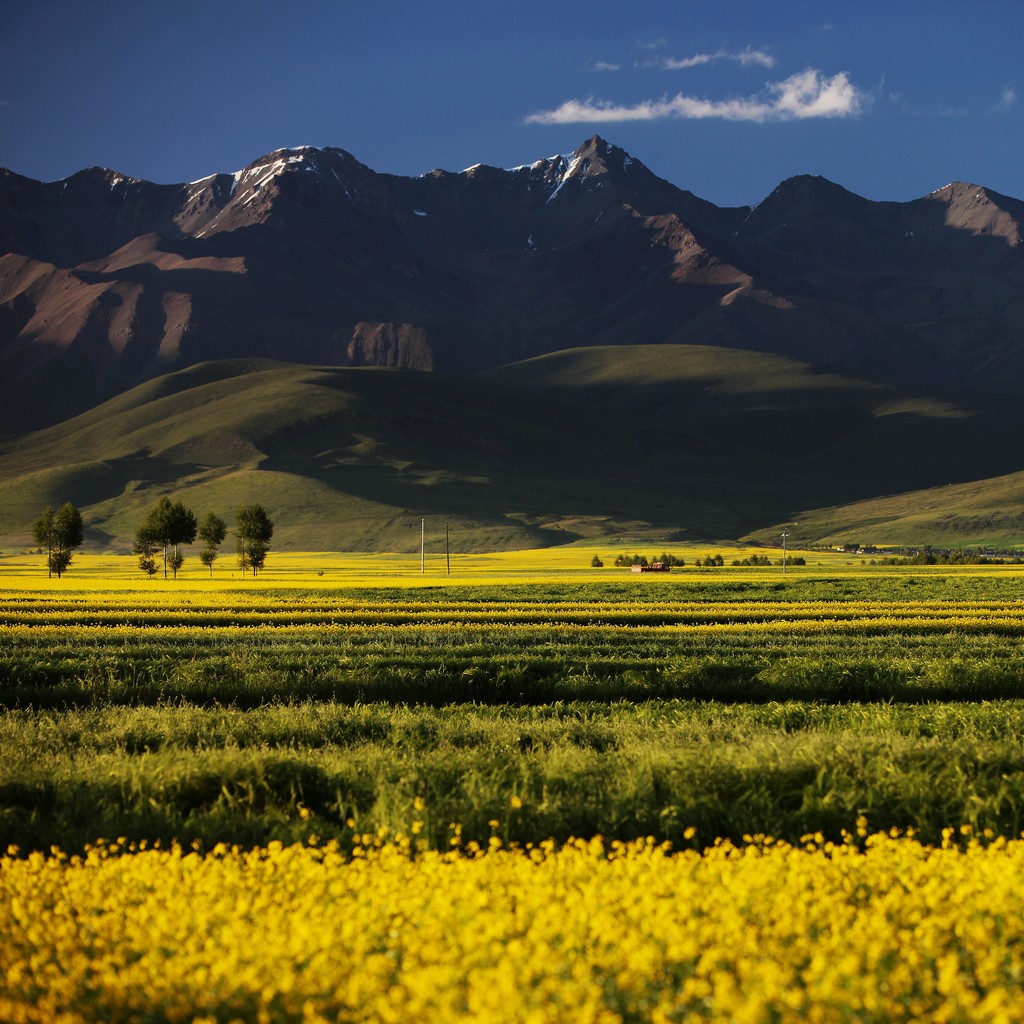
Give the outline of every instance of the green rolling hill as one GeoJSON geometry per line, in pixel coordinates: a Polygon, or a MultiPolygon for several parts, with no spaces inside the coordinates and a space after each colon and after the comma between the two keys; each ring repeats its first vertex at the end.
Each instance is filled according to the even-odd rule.
{"type": "MultiPolygon", "coordinates": [[[[798,516],[799,524],[792,535],[813,537],[818,543],[833,545],[852,543],[880,546],[919,546],[926,543],[941,549],[980,545],[1001,550],[1024,549],[1024,471],[995,478],[947,485],[870,499],[845,505],[803,511],[798,516]]],[[[772,540],[779,534],[776,527],[754,532],[753,539],[764,541],[772,540]]]]}
{"type": "Polygon", "coordinates": [[[453,540],[463,551],[546,545],[599,534],[671,539],[770,537],[776,523],[800,519],[799,539],[875,542],[948,543],[1024,539],[1011,511],[1024,482],[1016,443],[1024,414],[1008,401],[993,399],[974,405],[831,373],[779,355],[690,345],[585,347],[557,352],[465,377],[385,369],[322,367],[252,360],[209,362],[153,379],[64,423],[7,440],[0,448],[0,543],[9,548],[29,545],[29,526],[44,506],[71,500],[84,511],[89,548],[125,552],[147,507],[164,494],[180,497],[201,515],[210,508],[227,517],[240,504],[262,501],[276,521],[276,547],[319,550],[402,550],[418,546],[420,517],[451,522],[453,540]],[[928,509],[914,493],[928,488],[928,509]]]}

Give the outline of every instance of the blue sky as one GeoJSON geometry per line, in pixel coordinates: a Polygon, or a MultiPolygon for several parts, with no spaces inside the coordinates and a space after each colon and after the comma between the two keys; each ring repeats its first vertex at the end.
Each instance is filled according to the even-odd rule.
{"type": "Polygon", "coordinates": [[[507,167],[570,151],[595,132],[625,148],[659,175],[723,206],[758,202],[788,175],[819,173],[871,199],[907,200],[963,179],[1024,199],[1024,4],[1016,0],[786,2],[630,0],[575,2],[433,0],[196,2],[37,0],[32,4],[6,5],[0,37],[0,165],[37,179],[54,180],[95,164],[159,182],[192,181],[215,171],[234,171],[274,148],[305,144],[342,147],[379,172],[414,175],[439,167],[457,171],[478,162],[507,167]]]}

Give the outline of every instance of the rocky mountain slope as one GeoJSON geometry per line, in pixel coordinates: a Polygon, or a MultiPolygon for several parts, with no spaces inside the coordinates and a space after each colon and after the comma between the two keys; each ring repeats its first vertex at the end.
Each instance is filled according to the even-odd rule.
{"type": "Polygon", "coordinates": [[[754,208],[722,209],[668,183],[622,150],[595,136],[572,153],[507,171],[479,165],[458,173],[436,170],[415,179],[376,173],[340,149],[280,149],[237,171],[179,185],[156,185],[95,167],[47,184],[0,170],[0,433],[16,433],[65,419],[162,373],[210,360],[260,358],[335,366],[385,366],[464,375],[573,346],[679,342],[773,353],[882,382],[977,396],[1018,390],[1024,370],[1024,202],[958,182],[910,203],[873,203],[818,177],[789,178],[754,208]]]}

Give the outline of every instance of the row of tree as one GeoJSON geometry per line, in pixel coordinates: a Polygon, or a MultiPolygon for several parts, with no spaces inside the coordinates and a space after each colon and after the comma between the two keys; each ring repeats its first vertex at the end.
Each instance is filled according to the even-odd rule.
{"type": "MultiPolygon", "coordinates": [[[[194,512],[179,501],[173,503],[165,496],[151,508],[136,533],[134,551],[139,557],[139,567],[150,576],[158,573],[157,552],[161,552],[164,578],[169,570],[175,579],[184,562],[183,546],[194,544],[197,538],[204,544],[199,559],[213,575],[213,566],[227,533],[227,523],[211,510],[200,524],[194,512]]],[[[245,572],[251,571],[255,577],[263,569],[273,533],[273,523],[261,504],[241,507],[236,513],[235,531],[238,542],[239,566],[245,572]]]]}
{"type": "Polygon", "coordinates": [[[197,534],[205,545],[199,559],[209,568],[211,576],[213,563],[218,556],[220,546],[226,536],[227,528],[223,520],[213,512],[209,512],[200,527],[194,512],[179,501],[173,503],[165,496],[149,510],[142,524],[136,532],[133,552],[139,556],[139,568],[151,577],[158,572],[157,554],[161,552],[164,579],[171,573],[175,579],[184,562],[181,547],[195,543],[197,534]]]}
{"type": "MultiPolygon", "coordinates": [[[[227,523],[213,512],[209,512],[200,524],[193,511],[179,502],[163,497],[151,508],[136,533],[133,553],[139,556],[139,568],[151,577],[159,572],[157,557],[161,555],[164,578],[170,572],[175,579],[184,562],[182,548],[195,542],[197,538],[204,544],[199,556],[212,575],[214,563],[227,533],[227,523]]],[[[84,540],[82,514],[68,501],[56,513],[48,506],[31,527],[35,543],[46,552],[48,575],[60,578],[70,565],[74,550],[81,546],[84,540]]],[[[273,523],[262,505],[243,506],[236,513],[236,532],[240,569],[257,575],[263,569],[273,534],[273,523]]]]}
{"type": "Polygon", "coordinates": [[[930,545],[918,550],[908,551],[905,556],[872,559],[870,564],[889,565],[987,565],[1020,564],[1022,560],[1020,554],[1002,557],[986,552],[982,549],[969,549],[933,550],[930,545]]]}
{"type": "Polygon", "coordinates": [[[685,559],[663,551],[661,555],[648,559],[644,554],[621,554],[616,557],[614,565],[620,567],[628,567],[634,565],[640,565],[645,566],[659,562],[670,566],[679,567],[685,566],[685,559]]]}

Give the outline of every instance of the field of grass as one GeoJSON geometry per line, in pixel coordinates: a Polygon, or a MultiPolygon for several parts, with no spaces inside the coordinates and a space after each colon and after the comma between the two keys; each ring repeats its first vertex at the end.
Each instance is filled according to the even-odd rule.
{"type": "MultiPolygon", "coordinates": [[[[407,827],[412,800],[427,799],[431,842],[441,846],[450,821],[481,841],[513,792],[526,802],[505,827],[518,842],[597,834],[670,840],[689,825],[710,839],[760,831],[791,839],[822,829],[833,839],[862,812],[880,827],[915,827],[934,840],[945,825],[967,823],[1016,835],[1024,808],[1024,761],[1018,752],[1024,684],[1022,573],[1016,567],[873,567],[850,555],[806,552],[807,566],[682,568],[658,575],[607,567],[615,549],[580,547],[455,558],[452,575],[437,554],[423,568],[417,556],[273,554],[263,577],[243,577],[225,560],[212,579],[194,566],[177,579],[144,579],[128,558],[82,556],[60,582],[41,575],[38,556],[6,558],[0,576],[0,759],[9,766],[0,794],[6,836],[21,846],[82,845],[100,836],[256,843],[315,832],[349,842],[354,832],[407,827]],[[588,566],[598,549],[605,554],[605,569],[588,566]],[[300,802],[317,818],[296,818],[300,802]]],[[[675,546],[691,562],[713,550],[675,546]]]]}
{"type": "Polygon", "coordinates": [[[47,580],[40,555],[0,558],[0,842],[0,1019],[136,1020],[143,1007],[156,1020],[404,1020],[411,1016],[511,1020],[594,1020],[1018,1020],[1024,902],[1016,881],[1024,820],[1024,571],[1015,566],[872,566],[852,554],[800,551],[806,566],[739,567],[728,563],[760,549],[635,543],[627,547],[653,557],[665,549],[690,563],[663,575],[611,567],[622,547],[591,545],[454,557],[408,555],[271,554],[264,576],[241,577],[226,554],[211,579],[191,560],[178,580],[145,579],[129,557],[78,555],[64,580],[47,580]],[[693,561],[721,551],[726,566],[696,568],[693,561]]]}

